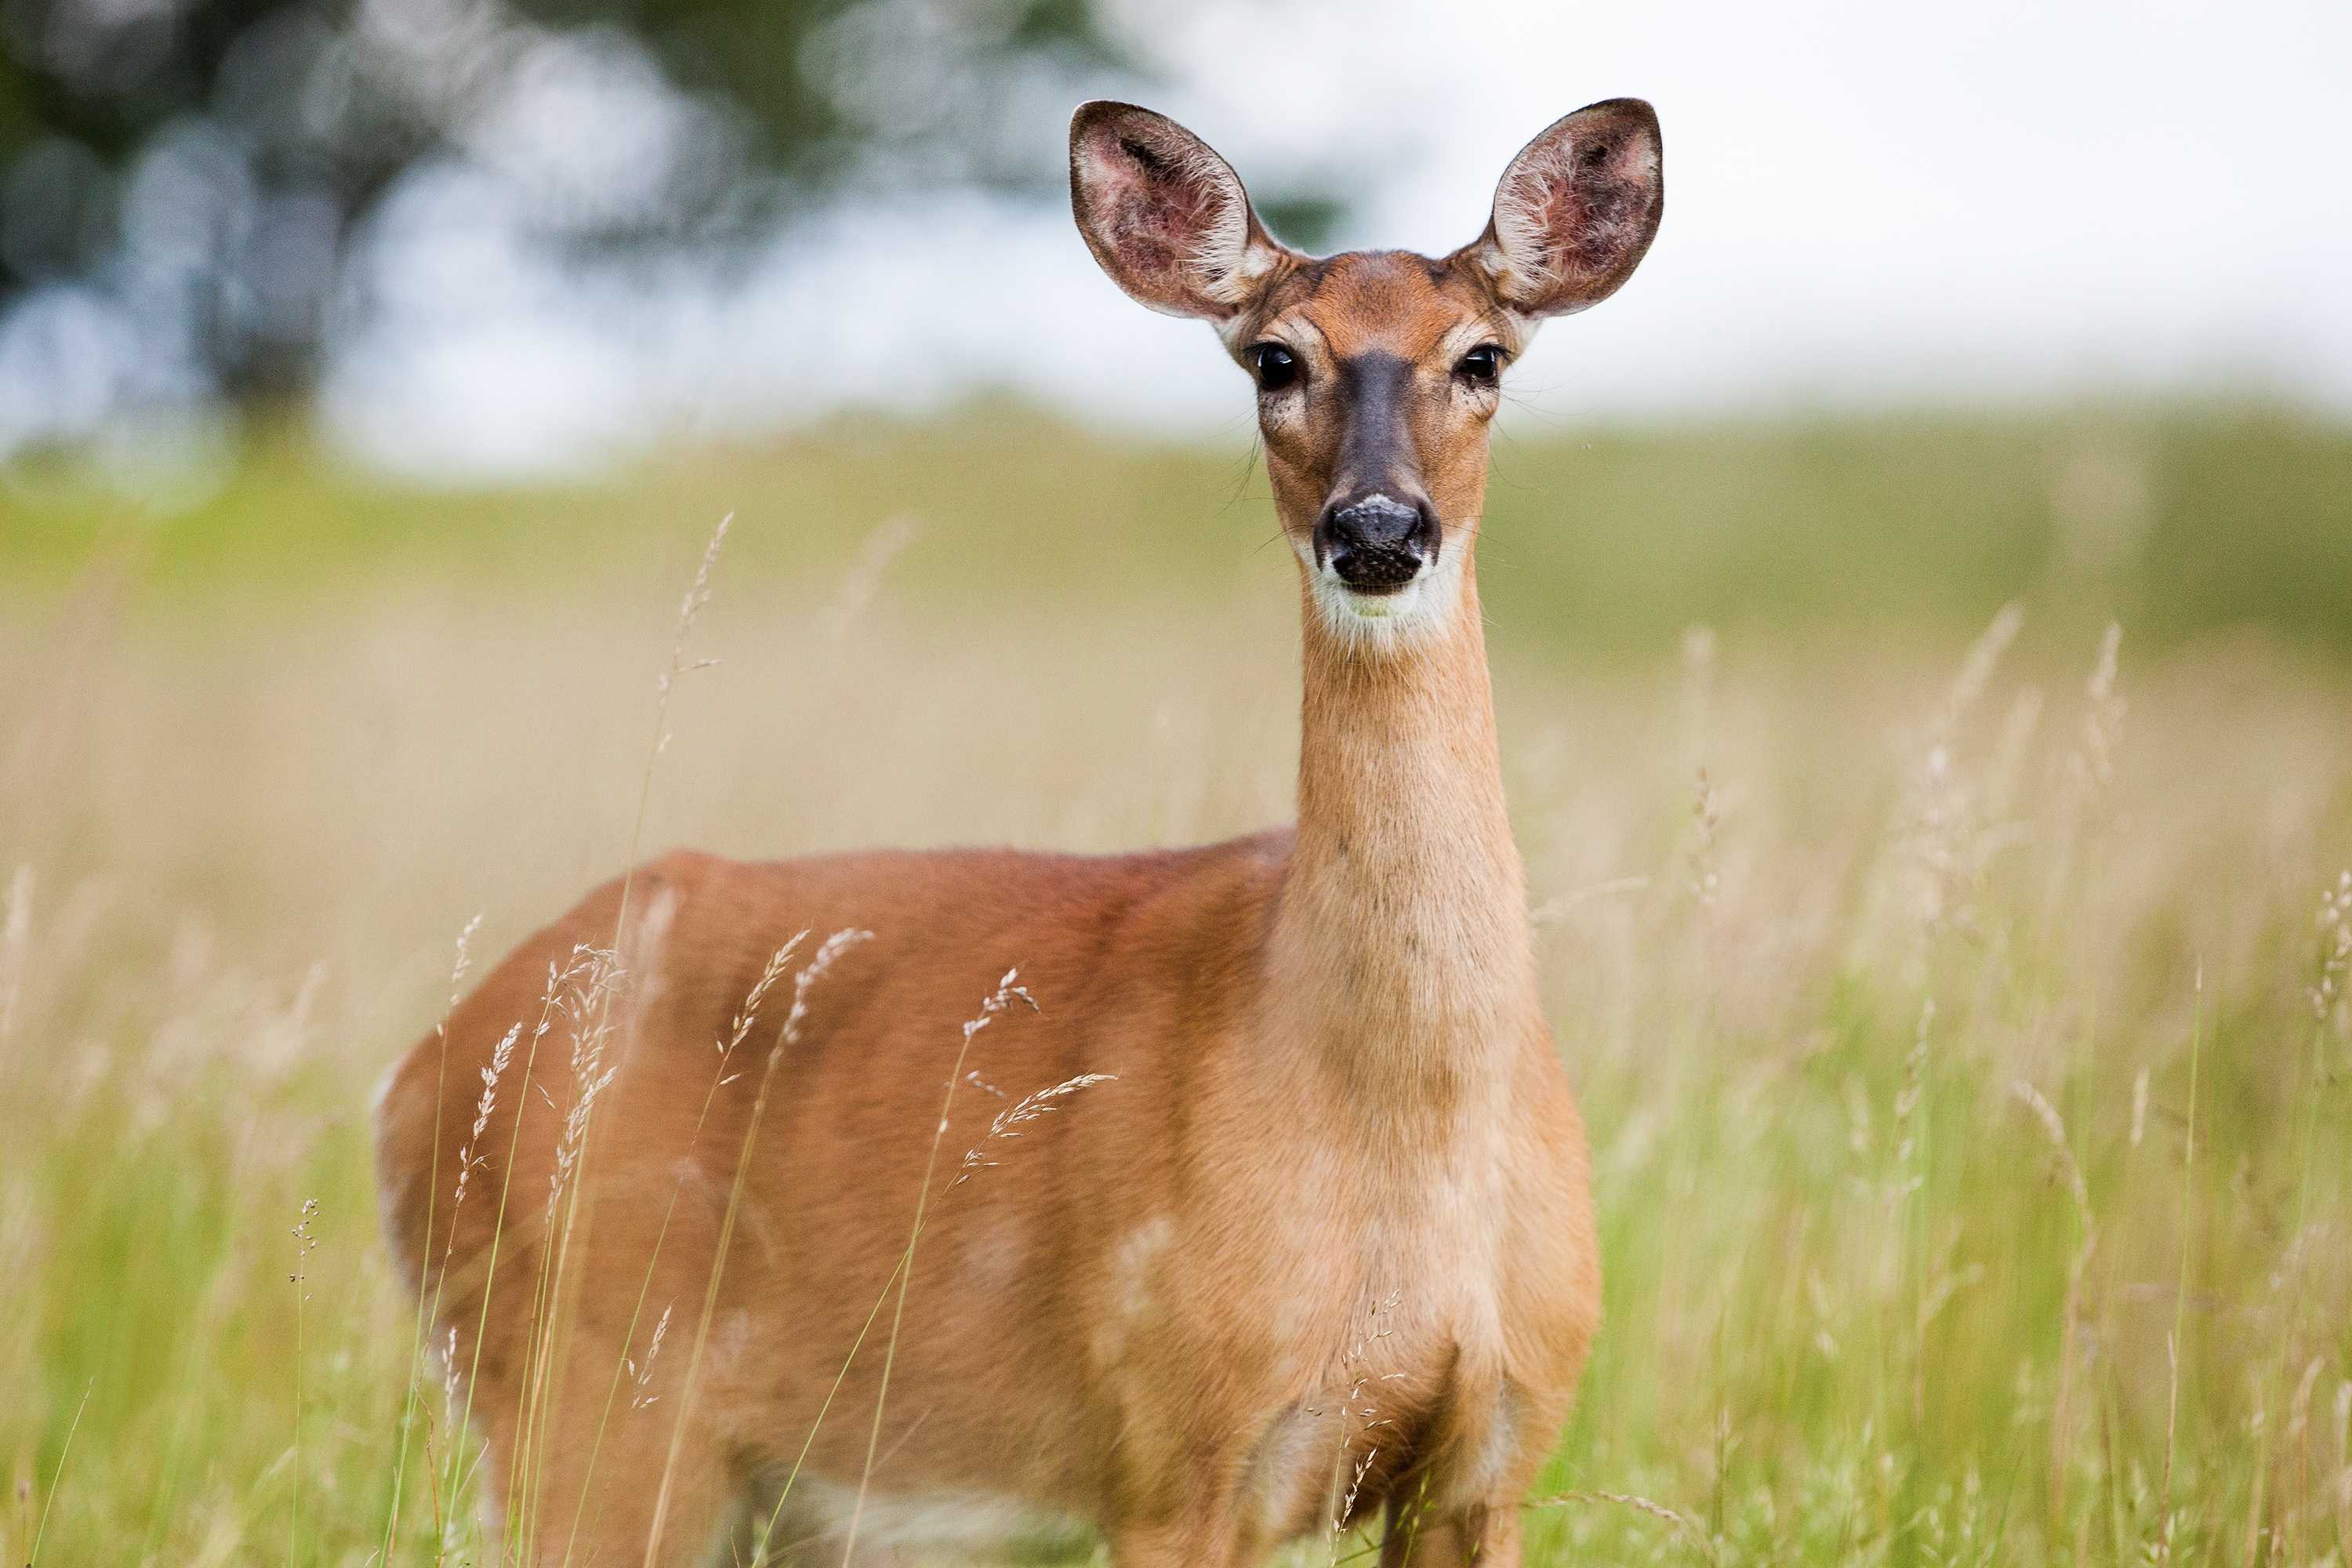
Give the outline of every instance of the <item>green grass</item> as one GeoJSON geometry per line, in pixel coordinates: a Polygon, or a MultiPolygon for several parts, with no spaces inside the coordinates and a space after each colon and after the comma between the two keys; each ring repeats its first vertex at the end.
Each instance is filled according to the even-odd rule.
{"type": "MultiPolygon", "coordinates": [[[[1511,786],[1554,1019],[1591,1126],[1610,1320],[1533,1524],[1536,1561],[1811,1564],[2345,1563],[2352,1525],[2352,1037],[2326,977],[2319,899],[2352,858],[2352,437],[2273,416],[2147,416],[1608,435],[1504,449],[1484,556],[1511,786]],[[2012,598],[2025,629],[1978,689],[1954,686],[1970,640],[2012,598]],[[2108,615],[2126,628],[2113,694],[2087,692],[2108,615]]],[[[386,1540],[415,1330],[377,1243],[363,1127],[367,1086],[446,1000],[450,942],[478,910],[483,963],[618,864],[630,845],[669,619],[716,517],[740,517],[696,648],[725,660],[678,686],[644,839],[750,854],[968,838],[1098,849],[1231,834],[1286,814],[1295,751],[1294,599],[1258,481],[1230,454],[1083,444],[1002,410],[940,427],[821,433],[770,450],[678,456],[595,487],[433,495],[339,473],[278,436],[202,510],[145,521],[78,483],[19,488],[0,521],[0,1261],[13,1289],[0,1324],[0,1559],[47,1563],[366,1563],[386,1540]],[[906,513],[921,530],[856,591],[853,563],[879,521],[906,513]]],[[[412,1447],[397,1515],[397,1562],[482,1561],[464,1496],[437,1495],[412,1447]]],[[[416,1405],[446,1465],[438,1388],[416,1405]]]]}
{"type": "MultiPolygon", "coordinates": [[[[2020,597],[2043,620],[2123,617],[2143,648],[2248,624],[2352,654],[2352,429],[2258,407],[2201,411],[2126,410],[1591,431],[1566,438],[1513,424],[1497,442],[1486,528],[1489,603],[1528,637],[1575,651],[1653,648],[1661,627],[1826,625],[1876,636],[1892,627],[1960,635],[2020,597]]],[[[1207,599],[1265,574],[1253,553],[1275,535],[1262,474],[1249,463],[1244,426],[1214,447],[1143,447],[1073,431],[1014,405],[975,405],[941,424],[852,421],[761,447],[694,451],[647,460],[604,482],[424,491],[323,463],[296,426],[263,426],[220,492],[194,509],[157,517],[69,470],[20,476],[0,497],[0,581],[58,584],[102,561],[170,600],[198,591],[321,589],[394,574],[566,583],[671,568],[678,540],[732,510],[744,520],[729,566],[738,582],[839,564],[882,517],[908,513],[929,525],[908,568],[934,585],[1057,606],[1122,576],[1125,594],[1207,599]]]]}

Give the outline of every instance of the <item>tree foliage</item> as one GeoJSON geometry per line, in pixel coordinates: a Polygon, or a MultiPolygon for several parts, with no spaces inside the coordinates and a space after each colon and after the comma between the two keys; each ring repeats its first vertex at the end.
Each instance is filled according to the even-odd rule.
{"type": "Polygon", "coordinates": [[[457,181],[543,246],[598,255],[683,240],[720,245],[844,183],[919,171],[926,179],[1031,185],[1058,178],[1055,148],[1011,145],[1003,129],[1014,103],[1125,65],[1086,0],[0,0],[0,312],[35,301],[53,306],[52,359],[71,363],[74,322],[102,319],[138,335],[157,374],[247,397],[299,390],[341,321],[367,305],[352,260],[387,209],[433,180],[457,181]]]}

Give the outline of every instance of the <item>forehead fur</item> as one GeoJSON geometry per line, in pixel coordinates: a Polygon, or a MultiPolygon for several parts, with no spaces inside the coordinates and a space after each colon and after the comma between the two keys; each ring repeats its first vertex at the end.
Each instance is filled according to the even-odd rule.
{"type": "Polygon", "coordinates": [[[1508,323],[1486,289],[1452,262],[1402,251],[1357,251],[1300,263],[1271,289],[1251,324],[1254,332],[1291,313],[1305,317],[1340,359],[1377,350],[1412,360],[1429,351],[1466,318],[1491,321],[1500,332],[1508,323]]]}

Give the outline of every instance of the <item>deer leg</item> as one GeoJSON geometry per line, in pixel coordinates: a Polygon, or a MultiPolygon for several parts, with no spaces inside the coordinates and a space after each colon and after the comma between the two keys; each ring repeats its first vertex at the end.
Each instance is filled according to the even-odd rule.
{"type": "Polygon", "coordinates": [[[1521,1550],[1520,1517],[1517,1501],[1508,1499],[1444,1510],[1423,1508],[1407,1499],[1391,1503],[1379,1562],[1383,1568],[1518,1568],[1521,1550]]]}
{"type": "Polygon", "coordinates": [[[1262,1557],[1263,1552],[1234,1528],[1225,1509],[1213,1506],[1194,1509],[1171,1517],[1114,1525],[1108,1531],[1113,1568],[1239,1568],[1262,1557]]]}
{"type": "Polygon", "coordinates": [[[581,1251],[577,1316],[557,1310],[544,1331],[538,1313],[490,1313],[472,1405],[487,1447],[483,1467],[501,1515],[502,1563],[573,1568],[682,1568],[709,1560],[743,1500],[747,1483],[734,1453],[686,1384],[692,1368],[693,1323],[666,1336],[667,1322],[637,1299],[668,1304],[699,1291],[698,1236],[681,1225],[669,1255],[641,1263],[635,1250],[581,1251]]]}
{"type": "MultiPolygon", "coordinates": [[[[598,1440],[599,1412],[583,1401],[566,1400],[553,1429],[565,1435],[549,1444],[530,1463],[531,1475],[517,1479],[502,1508],[509,1564],[569,1565],[572,1568],[685,1568],[706,1562],[740,1503],[740,1487],[725,1453],[710,1433],[698,1423],[674,1444],[671,1420],[648,1418],[653,1411],[614,1412],[598,1440]]],[[[511,1420],[485,1420],[488,1466],[505,1468],[516,1436],[511,1420]]]]}

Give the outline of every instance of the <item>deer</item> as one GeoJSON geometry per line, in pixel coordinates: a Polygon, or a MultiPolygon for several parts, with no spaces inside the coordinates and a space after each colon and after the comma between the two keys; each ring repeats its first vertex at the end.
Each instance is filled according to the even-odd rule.
{"type": "Polygon", "coordinates": [[[1076,226],[1108,279],[1149,309],[1207,321],[1250,379],[1274,505],[1299,575],[1302,697],[1296,824],[1209,846],[1097,857],[984,848],[833,854],[760,864],[673,850],[604,885],[509,955],[393,1068],[376,1109],[376,1163],[389,1245],[482,1449],[483,1506],[509,1561],[541,1563],[893,1563],[1066,1530],[1092,1532],[1119,1568],[1254,1563],[1304,1535],[1377,1525],[1387,1568],[1519,1562],[1523,1502],[1561,1433],[1601,1319],[1601,1276],[1584,1133],[1568,1068],[1541,1006],[1524,868],[1507,814],[1475,557],[1501,378],[1541,322],[1607,299],[1647,253],[1663,216],[1662,138],[1648,103],[1614,99],[1559,119],[1507,163],[1483,233],[1446,257],[1374,249],[1313,258],[1274,238],[1228,162],[1172,120],[1128,103],[1087,102],[1070,124],[1076,226]],[[604,950],[624,976],[593,1079],[561,1048],[563,978],[604,950]],[[738,1054],[748,1008],[791,971],[791,1013],[738,1054]]]}

